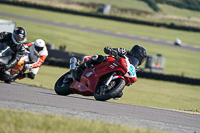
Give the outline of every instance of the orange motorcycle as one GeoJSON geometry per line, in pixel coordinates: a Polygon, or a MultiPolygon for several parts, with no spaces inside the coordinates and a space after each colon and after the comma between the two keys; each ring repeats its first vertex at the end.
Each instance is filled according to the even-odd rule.
{"type": "Polygon", "coordinates": [[[5,65],[8,64],[9,61],[12,57],[12,50],[8,47],[2,44],[1,43],[0,52],[0,78],[1,76],[0,80],[5,81],[3,82],[9,83],[14,82],[17,78],[18,80],[18,75],[23,73],[24,71],[25,73],[25,67],[24,69],[25,64],[29,62],[29,56],[30,52],[28,51],[26,51],[19,61],[17,65],[13,68],[12,68],[9,70],[5,71],[4,68],[5,65]],[[7,75],[11,75],[10,76],[9,80],[5,80],[1,75],[5,74],[3,73],[9,74],[7,75]]]}

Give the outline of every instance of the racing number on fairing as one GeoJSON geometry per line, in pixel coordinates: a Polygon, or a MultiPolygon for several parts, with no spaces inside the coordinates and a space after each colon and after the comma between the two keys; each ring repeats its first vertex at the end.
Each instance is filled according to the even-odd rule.
{"type": "Polygon", "coordinates": [[[134,77],[135,73],[135,67],[132,65],[130,65],[129,70],[132,74],[134,77]]]}
{"type": "Polygon", "coordinates": [[[116,65],[117,67],[118,65],[114,63],[109,66],[111,69],[114,69],[116,65]]]}

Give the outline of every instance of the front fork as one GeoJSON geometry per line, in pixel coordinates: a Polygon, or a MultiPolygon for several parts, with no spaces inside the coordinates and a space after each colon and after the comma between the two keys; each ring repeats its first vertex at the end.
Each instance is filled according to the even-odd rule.
{"type": "Polygon", "coordinates": [[[116,73],[114,71],[112,74],[107,81],[106,80],[105,86],[108,86],[111,81],[112,81],[113,77],[116,73]]]}
{"type": "Polygon", "coordinates": [[[117,73],[113,72],[109,78],[105,81],[104,86],[103,84],[100,90],[102,94],[111,89],[112,87],[109,86],[109,85],[113,79],[115,79],[114,75],[117,73]]]}
{"type": "Polygon", "coordinates": [[[75,57],[72,57],[70,60],[70,70],[72,77],[73,81],[76,81],[74,74],[74,72],[77,66],[81,64],[80,63],[75,57]]]}

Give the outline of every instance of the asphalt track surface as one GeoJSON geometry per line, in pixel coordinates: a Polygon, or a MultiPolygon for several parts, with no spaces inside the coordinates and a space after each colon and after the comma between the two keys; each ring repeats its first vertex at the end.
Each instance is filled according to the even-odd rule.
{"type": "Polygon", "coordinates": [[[96,101],[93,97],[88,97],[79,95],[59,96],[52,90],[36,87],[15,83],[7,84],[0,81],[0,108],[8,108],[28,111],[37,112],[48,114],[54,114],[77,118],[93,120],[102,121],[110,123],[114,123],[123,125],[127,125],[135,127],[139,127],[151,129],[155,129],[170,132],[200,133],[200,113],[188,112],[184,112],[173,110],[141,106],[132,105],[109,102],[96,101]]]}
{"type": "Polygon", "coordinates": [[[135,35],[132,35],[124,33],[111,31],[107,31],[100,29],[94,29],[89,27],[85,27],[77,25],[73,25],[65,23],[51,21],[28,17],[17,15],[16,15],[5,13],[0,12],[0,16],[4,16],[12,18],[20,19],[22,20],[35,22],[40,23],[47,24],[60,27],[67,28],[89,32],[95,33],[97,34],[101,34],[105,35],[110,36],[127,39],[135,41],[140,41],[153,44],[160,45],[168,46],[180,49],[183,49],[193,51],[200,52],[200,46],[195,46],[187,44],[182,44],[181,47],[173,45],[173,41],[167,41],[154,38],[144,37],[139,36],[135,35]]]}

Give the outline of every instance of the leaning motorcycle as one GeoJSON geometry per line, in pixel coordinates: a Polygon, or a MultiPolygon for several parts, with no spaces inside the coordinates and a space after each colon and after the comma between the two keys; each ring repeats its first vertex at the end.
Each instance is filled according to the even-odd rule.
{"type": "Polygon", "coordinates": [[[25,63],[29,62],[29,56],[30,52],[28,51],[26,51],[19,61],[18,60],[18,64],[15,67],[10,69],[11,70],[6,71],[3,69],[5,65],[7,65],[9,61],[12,57],[12,50],[10,49],[11,48],[3,44],[1,44],[0,51],[0,75],[6,72],[10,75],[10,79],[8,80],[0,79],[3,81],[7,83],[14,82],[17,78],[17,77],[19,74],[24,72],[25,71],[24,68],[25,63]]]}
{"type": "MultiPolygon", "coordinates": [[[[136,58],[132,57],[124,56],[124,58],[118,58],[108,57],[105,62],[92,66],[88,68],[82,73],[80,81],[75,80],[72,75],[74,71],[75,67],[79,65],[76,58],[74,57],[70,59],[70,71],[66,73],[58,79],[54,86],[55,92],[59,95],[63,95],[65,96],[71,94],[80,94],[86,96],[94,96],[95,99],[100,101],[104,101],[108,100],[117,96],[121,93],[125,86],[128,86],[137,81],[136,70],[134,66],[136,58]]],[[[85,61],[89,59],[90,57],[89,58],[85,58],[85,61]]]]}

